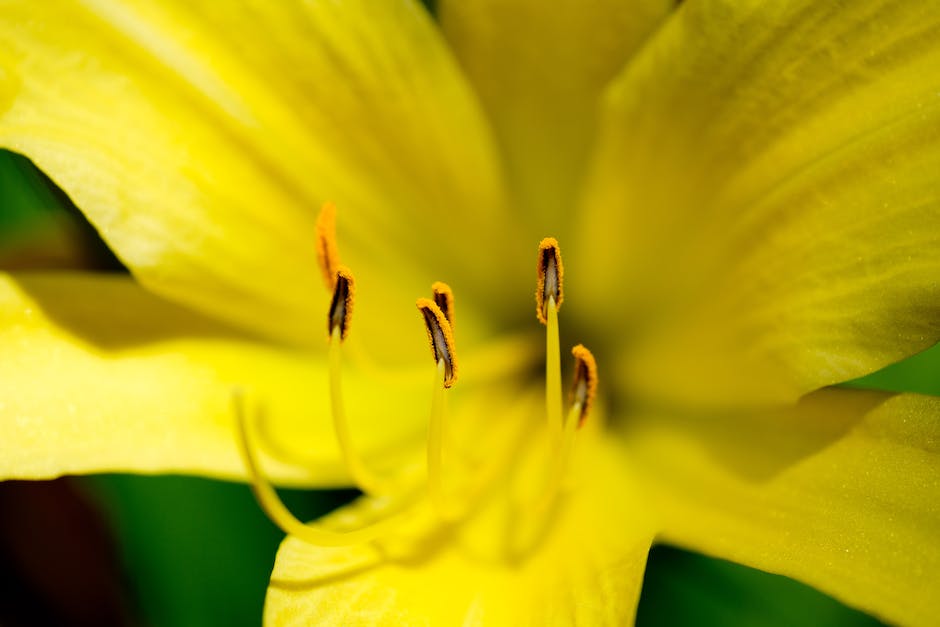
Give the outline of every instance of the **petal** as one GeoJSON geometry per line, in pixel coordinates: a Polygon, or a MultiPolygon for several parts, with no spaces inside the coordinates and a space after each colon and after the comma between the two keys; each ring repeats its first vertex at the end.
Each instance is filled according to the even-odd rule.
{"type": "Polygon", "coordinates": [[[844,11],[823,3],[716,2],[687,2],[618,79],[608,95],[591,182],[585,199],[585,234],[579,244],[580,265],[595,270],[593,297],[583,302],[614,324],[625,326],[636,347],[621,366],[622,381],[634,386],[636,395],[666,395],[688,403],[792,401],[807,391],[860,376],[929,346],[940,338],[940,256],[940,191],[935,174],[940,168],[940,14],[923,4],[880,1],[853,4],[844,11]],[[623,290],[610,290],[613,270],[623,290]]]}
{"type": "Polygon", "coordinates": [[[861,611],[847,606],[828,595],[793,579],[665,545],[658,545],[650,553],[636,623],[642,627],[649,625],[721,625],[725,627],[741,627],[757,625],[764,627],[791,627],[795,625],[815,625],[833,627],[884,627],[882,622],[861,611]]]}
{"type": "MultiPolygon", "coordinates": [[[[245,475],[235,440],[232,394],[235,386],[250,390],[266,407],[261,449],[271,456],[264,469],[279,481],[311,485],[338,485],[348,483],[333,436],[329,410],[325,358],[273,348],[151,294],[125,276],[29,274],[0,281],[0,477],[39,479],[63,474],[114,471],[175,472],[231,478],[245,475]]],[[[345,384],[351,432],[369,461],[392,463],[422,439],[427,415],[414,409],[416,396],[425,399],[426,377],[414,375],[376,383],[375,377],[348,376],[345,384]],[[352,393],[367,388],[370,394],[352,393]]]]}
{"type": "Polygon", "coordinates": [[[693,549],[801,580],[894,624],[934,624],[940,611],[937,594],[940,578],[940,398],[847,390],[824,390],[809,396],[794,408],[769,415],[671,421],[660,419],[633,434],[631,449],[643,465],[662,518],[664,539],[693,549]]]}
{"type": "MultiPolygon", "coordinates": [[[[0,143],[28,155],[67,192],[146,287],[189,306],[280,339],[316,343],[320,332],[308,323],[320,305],[314,240],[316,210],[326,198],[341,206],[340,230],[350,266],[401,273],[433,258],[458,269],[455,252],[473,249],[467,235],[490,225],[503,206],[485,122],[433,23],[417,4],[407,1],[330,3],[109,2],[60,0],[44,3],[3,0],[0,29],[0,143]]],[[[496,261],[484,257],[466,273],[489,273],[496,261]]],[[[415,276],[422,286],[439,277],[415,276]]]]}
{"type": "MultiPolygon", "coordinates": [[[[518,518],[507,519],[511,510],[504,497],[485,514],[480,514],[458,527],[442,527],[424,507],[415,511],[399,537],[382,540],[378,544],[332,549],[313,547],[289,536],[279,549],[265,607],[265,623],[280,625],[334,624],[533,625],[623,625],[632,623],[652,534],[634,490],[633,471],[628,468],[621,448],[607,442],[584,443],[580,482],[556,512],[540,545],[510,564],[502,551],[508,530],[524,523],[518,518]]],[[[363,500],[326,518],[324,523],[337,526],[365,524],[376,515],[372,502],[363,500]]]]}
{"type": "Polygon", "coordinates": [[[528,214],[539,231],[528,235],[533,239],[564,230],[594,134],[597,106],[602,89],[670,10],[672,3],[665,0],[606,1],[586,3],[573,0],[553,3],[550,10],[541,2],[530,0],[441,1],[440,18],[445,33],[482,100],[497,133],[520,208],[528,214]]]}

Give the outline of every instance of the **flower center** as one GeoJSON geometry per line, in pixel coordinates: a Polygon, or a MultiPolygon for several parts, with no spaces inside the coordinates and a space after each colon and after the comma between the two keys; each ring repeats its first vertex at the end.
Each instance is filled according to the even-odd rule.
{"type": "MultiPolygon", "coordinates": [[[[260,468],[255,452],[254,420],[248,419],[260,409],[248,410],[249,401],[239,389],[232,393],[241,451],[259,506],[280,529],[315,545],[336,546],[367,542],[391,533],[412,503],[427,498],[440,521],[459,521],[470,514],[488,487],[501,479],[499,471],[507,465],[500,460],[462,473],[463,481],[450,485],[453,472],[448,472],[445,431],[448,423],[448,389],[456,383],[458,371],[454,333],[454,295],[448,284],[437,282],[432,287],[432,298],[419,298],[416,304],[424,322],[436,369],[432,394],[427,443],[426,481],[407,470],[394,477],[376,475],[356,451],[346,416],[342,390],[342,346],[350,328],[356,284],[351,270],[340,264],[335,235],[335,208],[329,203],[322,208],[317,224],[317,252],[326,285],[333,291],[328,315],[330,396],[334,432],[348,473],[357,487],[369,496],[393,499],[403,505],[395,513],[368,526],[341,532],[297,520],[286,508],[260,468]]],[[[584,346],[578,345],[571,350],[576,362],[566,416],[563,411],[558,312],[563,300],[563,267],[559,244],[554,238],[545,238],[539,244],[537,268],[536,314],[546,329],[545,410],[548,432],[549,459],[543,483],[518,506],[523,510],[543,516],[561,494],[577,432],[589,414],[597,388],[597,370],[594,358],[584,346]]]]}

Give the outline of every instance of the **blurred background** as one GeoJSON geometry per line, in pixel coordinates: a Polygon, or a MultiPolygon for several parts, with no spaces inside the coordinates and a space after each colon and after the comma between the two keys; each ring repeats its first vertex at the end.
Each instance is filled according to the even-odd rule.
{"type": "MultiPolygon", "coordinates": [[[[261,514],[247,486],[191,477],[107,475],[42,482],[10,481],[0,483],[0,627],[47,625],[237,626],[259,624],[267,582],[282,534],[261,514]]],[[[651,553],[638,613],[638,625],[875,625],[879,622],[793,580],[669,547],[655,547],[651,553]]],[[[99,272],[126,272],[64,194],[24,157],[0,150],[0,270],[22,271],[78,267],[99,272]]],[[[940,394],[934,373],[940,368],[940,349],[936,348],[857,382],[856,386],[940,394]]],[[[281,495],[301,519],[311,519],[355,498],[356,491],[283,491],[281,495]]]]}

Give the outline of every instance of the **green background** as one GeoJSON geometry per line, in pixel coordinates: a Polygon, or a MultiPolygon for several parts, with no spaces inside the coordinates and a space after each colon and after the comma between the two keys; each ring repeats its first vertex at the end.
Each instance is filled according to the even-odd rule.
{"type": "MultiPolygon", "coordinates": [[[[267,581],[282,534],[261,514],[246,486],[192,477],[109,475],[63,480],[63,493],[87,506],[86,516],[99,519],[110,550],[100,552],[113,563],[118,621],[133,625],[259,625],[267,581]]],[[[669,547],[653,548],[638,613],[639,625],[863,625],[879,623],[810,588],[788,579],[669,547]]],[[[6,269],[81,266],[101,271],[124,271],[73,206],[26,159],[0,150],[0,267],[6,269]]],[[[30,606],[57,602],[33,571],[59,568],[43,561],[31,571],[30,558],[1,556],[9,590],[17,591],[0,597],[0,625],[81,623],[73,614],[30,606]]],[[[936,375],[940,361],[940,349],[932,349],[853,385],[940,394],[936,375]]],[[[302,518],[313,518],[355,497],[352,491],[282,491],[286,502],[302,518]]],[[[57,533],[25,532],[22,527],[10,533],[8,524],[6,546],[24,548],[27,556],[42,555],[39,547],[57,533]]],[[[35,506],[37,484],[19,483],[15,511],[7,507],[0,516],[10,518],[35,506]]],[[[52,553],[69,555],[67,536],[63,548],[52,553]]]]}

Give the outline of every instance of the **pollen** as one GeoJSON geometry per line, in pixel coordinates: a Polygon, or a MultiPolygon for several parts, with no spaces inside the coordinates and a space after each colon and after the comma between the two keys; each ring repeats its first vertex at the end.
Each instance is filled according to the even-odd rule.
{"type": "Polygon", "coordinates": [[[457,376],[457,364],[452,327],[441,308],[433,300],[426,298],[419,298],[415,304],[424,317],[427,332],[432,351],[432,355],[436,362],[443,361],[445,369],[444,376],[444,387],[449,388],[455,383],[457,376]]]}
{"type": "Polygon", "coordinates": [[[451,332],[455,328],[454,311],[454,295],[449,285],[443,282],[438,281],[431,286],[434,303],[438,305],[451,327],[451,332]]]}
{"type": "Polygon", "coordinates": [[[353,276],[350,270],[344,266],[338,266],[333,281],[334,285],[333,294],[328,317],[328,331],[331,335],[338,327],[340,339],[345,340],[347,335],[353,308],[354,291],[355,285],[353,276]]]}
{"type": "Polygon", "coordinates": [[[539,247],[537,270],[538,279],[536,292],[537,314],[539,321],[543,324],[548,324],[548,307],[553,300],[556,311],[560,308],[563,300],[563,265],[559,245],[555,238],[548,237],[541,240],[539,247]]]}
{"type": "Polygon", "coordinates": [[[575,360],[574,379],[570,394],[570,401],[573,406],[580,407],[579,427],[583,426],[593,405],[597,390],[597,368],[595,358],[589,350],[580,343],[571,349],[575,360]]]}
{"type": "Polygon", "coordinates": [[[327,288],[331,290],[335,290],[340,262],[336,236],[336,206],[330,202],[326,202],[322,206],[316,222],[316,235],[317,239],[316,248],[318,260],[327,288]]]}

